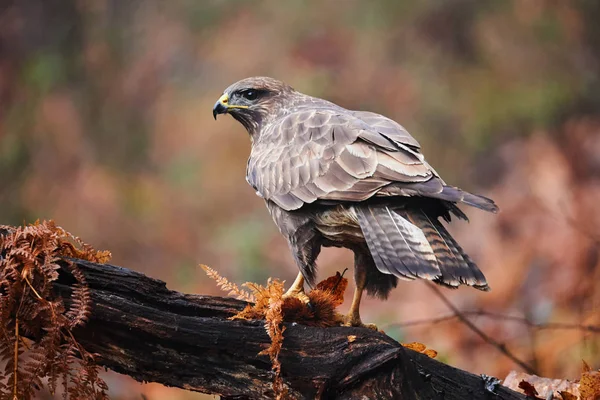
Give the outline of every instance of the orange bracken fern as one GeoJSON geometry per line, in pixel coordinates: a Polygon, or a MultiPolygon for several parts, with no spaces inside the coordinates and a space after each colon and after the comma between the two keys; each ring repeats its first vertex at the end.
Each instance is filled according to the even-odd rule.
{"type": "Polygon", "coordinates": [[[88,320],[91,310],[90,292],[83,274],[69,258],[77,258],[100,263],[108,261],[111,253],[98,251],[56,225],[52,220],[21,227],[0,226],[0,363],[6,363],[6,368],[0,371],[0,399],[31,399],[47,383],[50,393],[56,393],[59,382],[63,388],[63,397],[74,399],[90,398],[99,399],[107,398],[105,382],[98,376],[99,369],[94,362],[94,356],[83,349],[74,338],[71,329],[84,324],[88,320]],[[72,287],[71,300],[67,307],[52,287],[63,267],[71,273],[76,282],[72,287]]]}

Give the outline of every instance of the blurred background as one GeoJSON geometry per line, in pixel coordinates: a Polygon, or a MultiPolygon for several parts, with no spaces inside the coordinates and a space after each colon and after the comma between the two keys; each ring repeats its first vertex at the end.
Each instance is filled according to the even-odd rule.
{"type": "MultiPolygon", "coordinates": [[[[502,210],[498,216],[464,208],[472,221],[452,223],[450,230],[485,273],[493,290],[487,294],[468,288],[443,293],[462,310],[489,312],[526,318],[535,325],[559,321],[575,325],[599,325],[600,157],[600,3],[596,1],[395,1],[306,1],[4,0],[0,2],[0,224],[21,224],[49,218],[98,248],[111,250],[114,263],[166,281],[169,288],[190,293],[222,294],[198,266],[205,263],[235,282],[265,282],[269,276],[292,281],[297,270],[264,205],[245,181],[245,166],[251,144],[243,127],[227,115],[214,122],[210,109],[227,85],[247,76],[266,75],[282,79],[300,91],[331,100],[348,108],[376,111],[400,122],[420,141],[428,160],[449,183],[494,198],[502,210]]],[[[439,359],[457,367],[502,378],[518,366],[455,319],[405,326],[409,322],[449,315],[447,307],[421,282],[400,283],[387,302],[368,299],[362,308],[363,320],[375,323],[402,342],[420,341],[439,351],[439,359]]],[[[600,368],[600,336],[581,329],[536,329],[521,322],[497,317],[471,316],[476,325],[545,377],[578,378],[581,358],[600,368]]],[[[153,384],[142,385],[125,376],[107,373],[107,380],[115,399],[198,399],[211,397],[153,384]]],[[[351,252],[327,248],[319,258],[322,279],[352,265],[351,252]]]]}

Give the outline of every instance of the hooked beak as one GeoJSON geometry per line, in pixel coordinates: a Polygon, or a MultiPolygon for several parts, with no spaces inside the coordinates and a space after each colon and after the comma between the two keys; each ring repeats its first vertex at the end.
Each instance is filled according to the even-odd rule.
{"type": "Polygon", "coordinates": [[[227,94],[223,94],[215,104],[213,108],[213,116],[215,120],[217,119],[217,115],[219,114],[223,114],[227,113],[228,109],[228,103],[229,99],[227,94]]]}
{"type": "Polygon", "coordinates": [[[216,120],[217,114],[223,114],[227,113],[231,109],[248,109],[249,107],[245,105],[233,105],[229,103],[229,98],[228,94],[223,94],[215,104],[213,108],[213,116],[216,120]]]}

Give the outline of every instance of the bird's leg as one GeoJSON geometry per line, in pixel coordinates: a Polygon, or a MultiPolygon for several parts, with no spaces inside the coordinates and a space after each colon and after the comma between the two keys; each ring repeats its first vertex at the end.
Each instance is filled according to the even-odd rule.
{"type": "Polygon", "coordinates": [[[366,327],[370,329],[377,330],[377,326],[373,324],[363,324],[361,320],[359,311],[362,295],[367,283],[366,269],[357,263],[355,265],[355,289],[352,302],[348,314],[344,317],[345,322],[344,325],[358,327],[366,327]]]}
{"type": "Polygon", "coordinates": [[[283,298],[296,297],[304,303],[309,303],[309,297],[305,294],[304,289],[304,282],[305,280],[303,275],[300,271],[295,280],[290,288],[284,293],[283,298]]]}
{"type": "Polygon", "coordinates": [[[289,296],[296,293],[303,292],[304,292],[304,280],[303,273],[299,272],[292,285],[286,292],[283,296],[289,296]]]}

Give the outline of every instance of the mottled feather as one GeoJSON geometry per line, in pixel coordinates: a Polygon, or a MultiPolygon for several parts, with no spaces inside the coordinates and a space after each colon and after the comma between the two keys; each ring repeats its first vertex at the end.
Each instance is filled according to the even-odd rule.
{"type": "Polygon", "coordinates": [[[494,212],[498,210],[491,200],[446,185],[420,154],[418,142],[400,125],[382,116],[372,113],[347,111],[328,102],[302,95],[306,98],[280,118],[264,126],[259,137],[254,141],[247,169],[247,179],[266,200],[270,200],[287,210],[293,210],[318,200],[363,201],[371,197],[392,196],[419,196],[432,197],[453,202],[460,202],[494,212]],[[323,109],[306,108],[307,101],[312,108],[322,104],[323,109]]]}
{"type": "Polygon", "coordinates": [[[229,87],[224,93],[232,96],[232,101],[244,101],[238,94],[249,89],[259,91],[261,97],[244,108],[232,108],[226,110],[245,126],[252,140],[252,147],[247,166],[247,180],[261,197],[265,199],[270,212],[281,232],[287,239],[298,266],[309,282],[314,282],[315,262],[321,246],[349,247],[355,254],[355,277],[366,276],[366,291],[384,298],[396,284],[398,278],[408,280],[423,278],[451,287],[464,284],[483,290],[489,289],[484,276],[440,222],[440,217],[449,222],[452,215],[468,219],[456,205],[465,204],[495,213],[499,210],[492,200],[446,184],[421,154],[421,145],[401,125],[386,117],[372,112],[348,110],[330,102],[300,93],[283,83],[270,78],[260,77],[242,80],[229,87]]]}

